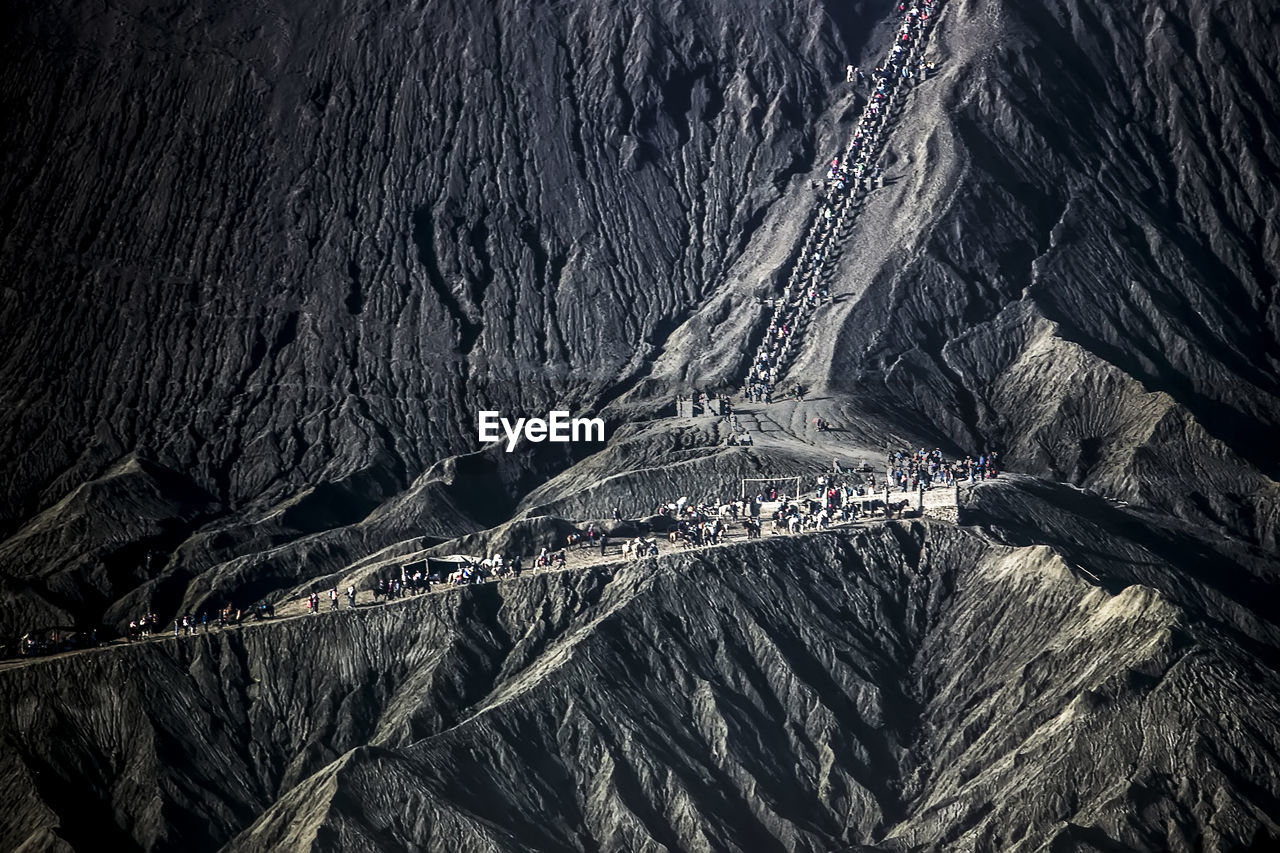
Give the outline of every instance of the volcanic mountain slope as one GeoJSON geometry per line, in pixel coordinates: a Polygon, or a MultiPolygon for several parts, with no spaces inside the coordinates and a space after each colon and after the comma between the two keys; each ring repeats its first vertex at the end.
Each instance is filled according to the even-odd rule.
{"type": "MultiPolygon", "coordinates": [[[[190,477],[220,514],[238,513],[200,538],[230,542],[207,561],[178,560],[170,575],[183,578],[262,546],[254,528],[299,490],[334,482],[335,524],[355,521],[444,456],[474,447],[473,411],[490,404],[515,412],[586,400],[640,366],[646,350],[729,263],[790,174],[807,165],[821,64],[833,62],[837,30],[818,5],[758,8],[727,17],[682,5],[558,5],[437,3],[388,11],[377,5],[326,11],[304,4],[245,5],[17,4],[6,8],[3,139],[0,344],[2,524],[12,533],[131,454],[190,477]]],[[[76,621],[92,610],[28,582],[13,629],[38,619],[76,621]]],[[[4,574],[25,578],[37,566],[101,557],[71,541],[62,555],[24,538],[3,563],[4,574]]],[[[175,546],[134,533],[112,542],[132,555],[151,547],[165,565],[175,546]]],[[[89,572],[70,572],[58,587],[93,585],[89,572]]],[[[174,516],[170,533],[199,525],[174,516]]],[[[101,593],[116,598],[131,584],[115,584],[101,593]]],[[[294,538],[315,531],[284,525],[294,538]]]]}
{"type": "MultiPolygon", "coordinates": [[[[829,15],[820,1],[729,10],[716,3],[353,3],[338,8],[288,2],[126,3],[14,3],[2,11],[0,105],[0,444],[0,532],[10,534],[131,456],[188,477],[218,515],[254,523],[273,507],[318,484],[361,482],[344,518],[354,522],[447,456],[475,449],[475,411],[490,406],[513,414],[590,407],[602,393],[643,369],[650,350],[723,275],[793,176],[812,165],[812,127],[849,40],[863,39],[880,8],[829,15]]],[[[58,556],[41,550],[3,563],[7,575],[58,556]]],[[[184,517],[172,529],[200,526],[184,517]]]]}
{"type": "Polygon", "coordinates": [[[1130,13],[1090,0],[1050,4],[949,0],[930,51],[939,71],[911,91],[886,155],[887,185],[865,199],[790,379],[816,386],[809,402],[742,414],[765,434],[758,449],[724,448],[718,424],[647,423],[678,383],[732,383],[813,208],[805,173],[845,143],[858,97],[830,84],[847,58],[871,65],[883,55],[882,5],[665,3],[368,5],[15,3],[5,7],[0,95],[0,395],[3,634],[43,621],[126,623],[132,615],[289,592],[458,536],[534,535],[631,500],[639,505],[910,442],[970,451],[990,440],[1029,478],[981,485],[966,499],[961,526],[897,524],[674,555],[620,569],[534,577],[344,613],[0,668],[0,843],[7,848],[277,849],[281,846],[464,849],[1260,849],[1280,842],[1276,493],[1275,132],[1274,12],[1268,4],[1155,0],[1130,13]],[[612,401],[607,447],[470,454],[471,416],[481,405],[535,412],[554,401],[571,408],[612,401]],[[836,421],[839,432],[815,435],[814,415],[836,421]]]}
{"type": "Polygon", "coordinates": [[[893,185],[869,200],[833,282],[838,304],[818,315],[796,377],[854,398],[835,418],[878,417],[937,442],[1001,448],[1007,465],[1138,501],[1275,549],[1280,521],[1279,458],[1272,438],[1280,427],[1280,308],[1276,308],[1280,239],[1277,234],[1280,80],[1270,57],[1280,35],[1280,17],[1272,3],[1201,3],[1158,0],[1131,8],[1084,0],[1051,4],[966,2],[949,3],[932,51],[941,64],[938,78],[918,88],[885,160],[893,185]]]}
{"type": "MultiPolygon", "coordinates": [[[[37,662],[0,672],[0,692],[25,699],[4,705],[4,847],[77,847],[106,838],[144,849],[434,849],[827,850],[840,848],[1109,849],[1167,850],[1238,847],[1280,837],[1273,810],[1280,793],[1275,734],[1280,728],[1280,683],[1256,649],[1197,604],[1198,578],[1183,579],[1190,596],[1180,605],[1151,585],[1099,587],[1045,546],[1012,547],[946,524],[894,524],[681,554],[606,571],[544,575],[359,611],[37,662]]],[[[1182,570],[1156,561],[1153,581],[1182,570]]]]}
{"type": "MultiPolygon", "coordinates": [[[[538,504],[584,512],[596,492],[586,472],[521,502],[580,457],[554,453],[481,454],[447,471],[449,454],[470,449],[473,411],[487,405],[524,413],[608,399],[651,370],[640,390],[666,403],[674,383],[735,381],[762,309],[813,209],[797,175],[845,144],[857,96],[828,82],[846,57],[878,62],[889,35],[873,28],[880,6],[725,9],[711,4],[423,8],[323,14],[283,7],[188,6],[168,18],[154,8],[12,5],[0,186],[5,309],[0,314],[0,429],[13,452],[5,457],[2,634],[43,623],[124,622],[127,612],[177,609],[196,577],[262,565],[244,594],[260,595],[306,576],[298,554],[349,562],[411,536],[451,539],[538,504]],[[113,516],[136,504],[162,511],[144,524],[113,516]],[[146,475],[116,478],[136,458],[146,475]]],[[[829,391],[782,426],[792,432],[823,414],[863,448],[924,441],[964,451],[996,445],[1013,468],[1094,487],[1274,549],[1280,512],[1270,435],[1277,423],[1274,314],[1274,70],[1265,60],[1276,17],[1266,4],[1195,5],[1159,0],[1130,16],[1081,0],[1052,7],[950,0],[928,51],[939,72],[914,89],[894,127],[885,163],[891,183],[865,199],[831,283],[837,301],[816,313],[792,378],[829,391]]],[[[687,447],[655,441],[650,467],[688,461],[687,447]]],[[[653,416],[653,405],[611,409],[611,426],[653,416]]]]}
{"type": "MultiPolygon", "coordinates": [[[[1280,424],[1280,310],[1276,306],[1280,239],[1277,235],[1280,81],[1270,57],[1280,36],[1280,19],[1272,3],[1199,3],[1158,0],[1131,9],[1091,0],[1050,3],[948,2],[927,54],[939,66],[931,80],[914,88],[884,159],[888,185],[864,199],[828,280],[836,302],[814,311],[801,358],[785,378],[821,390],[830,402],[817,410],[835,423],[963,449],[1000,448],[1007,465],[1147,504],[1275,549],[1280,510],[1274,437],[1280,424]]],[[[665,375],[712,375],[731,360],[724,345],[688,367],[701,348],[677,344],[654,370],[665,375]]],[[[715,318],[754,294],[750,281],[709,298],[704,314],[715,318]]],[[[695,341],[709,322],[695,314],[688,340],[695,341]]]]}

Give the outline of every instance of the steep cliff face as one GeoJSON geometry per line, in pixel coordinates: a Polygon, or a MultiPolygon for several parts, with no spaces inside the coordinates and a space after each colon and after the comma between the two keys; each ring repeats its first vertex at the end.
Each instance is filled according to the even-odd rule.
{"type": "MultiPolygon", "coordinates": [[[[893,525],[677,555],[593,572],[555,574],[264,626],[49,660],[0,671],[5,703],[0,725],[6,743],[4,845],[81,846],[109,831],[120,844],[150,849],[413,848],[446,849],[915,849],[955,845],[1008,849],[1115,842],[1140,851],[1240,846],[1280,834],[1267,814],[1280,792],[1275,737],[1280,721],[1276,675],[1251,646],[1234,638],[1204,609],[1202,580],[1187,576],[1180,604],[1150,585],[1097,586],[1046,546],[1013,547],[946,525],[893,525]]],[[[1157,560],[1150,569],[1154,584],[1181,569],[1157,560]]]]}

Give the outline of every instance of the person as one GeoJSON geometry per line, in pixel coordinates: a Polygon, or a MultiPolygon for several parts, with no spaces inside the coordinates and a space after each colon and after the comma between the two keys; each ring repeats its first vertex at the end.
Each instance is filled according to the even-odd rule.
{"type": "Polygon", "coordinates": [[[331,610],[339,610],[339,594],[336,586],[330,589],[329,595],[331,603],[331,610]]]}
{"type": "Polygon", "coordinates": [[[356,607],[356,589],[354,584],[350,584],[347,589],[347,595],[349,603],[349,609],[356,607]]]}
{"type": "Polygon", "coordinates": [[[857,69],[852,65],[847,65],[846,70],[846,82],[852,83],[856,81],[857,69]]]}
{"type": "Polygon", "coordinates": [[[608,539],[608,535],[602,531],[600,538],[600,554],[603,558],[606,554],[606,551],[608,539]]]}

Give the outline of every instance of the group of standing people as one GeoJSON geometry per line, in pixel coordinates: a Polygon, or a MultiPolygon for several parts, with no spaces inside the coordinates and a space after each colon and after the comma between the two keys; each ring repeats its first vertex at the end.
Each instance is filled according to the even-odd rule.
{"type": "Polygon", "coordinates": [[[939,448],[928,452],[924,447],[916,451],[898,451],[889,454],[886,467],[886,479],[893,487],[904,491],[937,486],[951,486],[966,480],[971,486],[978,481],[995,478],[998,474],[997,463],[998,455],[996,451],[987,450],[975,457],[969,455],[963,460],[946,460],[939,448]]]}
{"type": "MultiPolygon", "coordinates": [[[[320,612],[322,600],[321,593],[317,591],[312,591],[305,600],[305,604],[309,613],[314,615],[320,612]]],[[[323,596],[329,600],[329,610],[334,611],[340,610],[341,597],[338,588],[335,586],[328,589],[323,596]]],[[[356,607],[357,590],[353,584],[347,586],[346,595],[349,610],[356,607]]]]}

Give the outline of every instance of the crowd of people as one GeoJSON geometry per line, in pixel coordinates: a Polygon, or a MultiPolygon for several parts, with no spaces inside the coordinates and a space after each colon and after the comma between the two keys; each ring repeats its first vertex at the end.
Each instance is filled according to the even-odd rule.
{"type": "Polygon", "coordinates": [[[963,460],[946,460],[939,448],[931,451],[921,448],[916,451],[897,451],[888,455],[886,470],[886,480],[893,488],[904,491],[954,485],[966,481],[971,485],[979,481],[997,477],[997,452],[988,450],[974,458],[970,455],[963,460]]]}
{"type": "MultiPolygon", "coordinates": [[[[818,474],[812,488],[812,494],[808,491],[796,496],[780,495],[777,500],[778,506],[771,514],[774,533],[798,533],[825,529],[833,525],[850,523],[872,514],[882,507],[877,504],[874,476],[868,472],[865,476],[860,472],[847,472],[838,477],[833,473],[818,474]]],[[[756,501],[761,503],[765,495],[757,494],[756,501]]]]}
{"type": "MultiPolygon", "coordinates": [[[[838,240],[858,194],[881,175],[876,161],[885,144],[890,116],[907,81],[926,76],[932,66],[922,58],[923,43],[940,0],[915,0],[898,4],[900,19],[893,45],[885,61],[869,74],[849,65],[846,81],[869,92],[864,108],[845,151],[831,160],[813,222],[781,295],[770,301],[772,311],[766,333],[753,357],[743,389],[743,397],[752,402],[771,403],[778,394],[778,384],[794,350],[798,334],[815,307],[831,298],[825,278],[838,240]]],[[[804,390],[798,385],[789,391],[798,397],[804,390]]]]}
{"type": "Polygon", "coordinates": [[[776,484],[768,484],[753,494],[723,504],[711,498],[694,504],[684,499],[675,503],[658,506],[657,513],[674,520],[667,536],[672,544],[695,547],[720,544],[740,528],[747,539],[760,538],[765,525],[771,522],[770,533],[800,533],[852,522],[887,510],[883,499],[888,480],[881,485],[866,464],[853,471],[842,471],[838,464],[833,464],[833,471],[815,475],[812,485],[800,494],[790,494],[776,484]]]}

